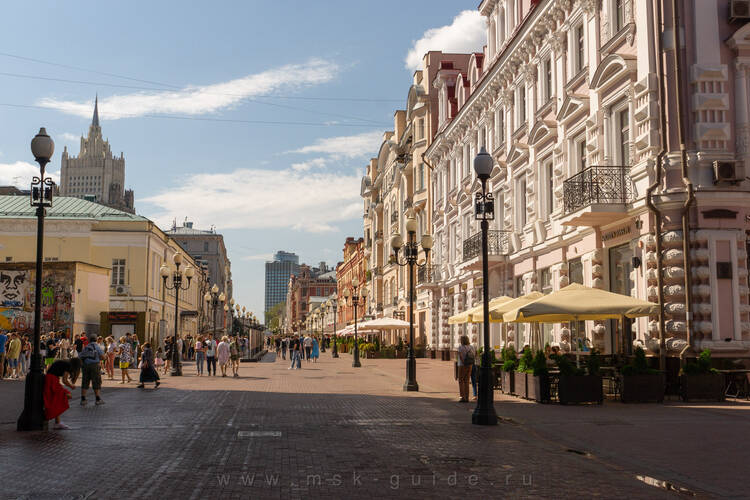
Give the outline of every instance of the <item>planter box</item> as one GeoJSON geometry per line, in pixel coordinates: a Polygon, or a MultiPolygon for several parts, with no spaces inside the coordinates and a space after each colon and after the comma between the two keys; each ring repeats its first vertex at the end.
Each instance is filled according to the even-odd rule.
{"type": "Polygon", "coordinates": [[[515,371],[508,372],[504,371],[502,373],[502,386],[501,388],[503,393],[508,394],[515,394],[515,371]]]}
{"type": "Polygon", "coordinates": [[[650,403],[655,402],[659,403],[663,402],[665,393],[665,376],[662,372],[658,374],[653,374],[633,375],[623,376],[621,400],[625,403],[650,403]]]}
{"type": "Polygon", "coordinates": [[[436,359],[436,352],[435,350],[431,350],[430,349],[429,354],[430,359],[436,359]]]}
{"type": "Polygon", "coordinates": [[[502,375],[502,370],[501,365],[494,365],[493,368],[493,389],[500,389],[501,387],[502,375]]]}
{"type": "Polygon", "coordinates": [[[527,396],[527,373],[515,371],[514,390],[514,394],[519,397],[526,398],[527,396]]]}
{"type": "Polygon", "coordinates": [[[725,399],[724,390],[724,375],[715,373],[706,373],[708,374],[690,375],[680,375],[680,395],[684,401],[695,400],[707,400],[722,401],[725,399]]]}
{"type": "Polygon", "coordinates": [[[558,385],[558,399],[561,404],[594,403],[602,404],[603,399],[602,376],[580,375],[574,375],[564,376],[560,375],[558,385]]]}
{"type": "Polygon", "coordinates": [[[548,375],[543,375],[537,376],[530,374],[526,374],[527,386],[527,398],[534,401],[545,403],[550,401],[550,383],[548,375]]]}
{"type": "Polygon", "coordinates": [[[378,359],[381,357],[379,352],[375,351],[369,351],[365,353],[366,355],[366,359],[378,359]]]}

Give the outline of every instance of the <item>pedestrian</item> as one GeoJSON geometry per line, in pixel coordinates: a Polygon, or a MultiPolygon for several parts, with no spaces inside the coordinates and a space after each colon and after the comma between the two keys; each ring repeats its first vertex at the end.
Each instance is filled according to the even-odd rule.
{"type": "Polygon", "coordinates": [[[114,360],[116,356],[117,349],[117,345],[111,335],[106,338],[106,360],[105,367],[107,375],[109,380],[114,380],[114,360]]]}
{"type": "Polygon", "coordinates": [[[240,350],[238,342],[237,337],[233,337],[229,347],[230,347],[230,359],[233,373],[233,377],[238,378],[239,360],[239,356],[240,350]]]}
{"type": "Polygon", "coordinates": [[[281,351],[281,342],[282,342],[280,337],[276,337],[275,342],[275,352],[277,356],[278,357],[281,351]]]}
{"type": "Polygon", "coordinates": [[[87,405],[86,394],[90,384],[95,392],[96,405],[105,404],[100,395],[101,385],[101,374],[100,363],[104,353],[96,342],[96,334],[91,334],[88,338],[89,342],[83,349],[79,355],[82,363],[82,367],[81,406],[87,405]]]}
{"type": "Polygon", "coordinates": [[[281,349],[282,359],[286,361],[287,348],[288,350],[289,342],[289,338],[285,336],[282,340],[281,345],[281,349]]]}
{"type": "Polygon", "coordinates": [[[81,371],[81,360],[77,358],[73,358],[66,360],[56,360],[49,368],[45,376],[43,393],[43,397],[45,416],[47,420],[55,419],[54,429],[59,430],[69,429],[68,426],[61,422],[60,416],[69,408],[69,400],[72,396],[71,392],[64,388],[63,384],[67,386],[71,389],[75,389],[75,383],[81,371]]]}
{"type": "Polygon", "coordinates": [[[140,370],[139,385],[136,387],[143,389],[145,383],[155,382],[155,388],[160,386],[159,376],[155,368],[155,364],[154,355],[150,343],[146,342],[143,347],[140,365],[140,370]]]}
{"type": "Polygon", "coordinates": [[[198,336],[198,337],[195,343],[195,354],[196,364],[197,376],[203,376],[203,371],[205,359],[205,351],[204,347],[203,336],[198,336]]]}
{"type": "Polygon", "coordinates": [[[9,378],[19,379],[19,359],[21,352],[21,341],[16,332],[12,332],[6,348],[6,357],[8,361],[9,373],[9,378]]]}
{"type": "Polygon", "coordinates": [[[85,336],[83,333],[76,338],[74,342],[76,353],[79,354],[82,350],[84,346],[84,344],[83,340],[85,336]]]}
{"type": "Polygon", "coordinates": [[[133,359],[133,364],[137,364],[138,360],[139,348],[139,340],[136,334],[128,334],[131,345],[131,352],[133,359]]]}
{"type": "Polygon", "coordinates": [[[170,368],[173,357],[173,350],[174,348],[173,337],[170,336],[165,339],[165,362],[163,370],[163,374],[166,375],[170,368]]]}
{"type": "Polygon", "coordinates": [[[2,331],[0,331],[0,380],[4,379],[5,371],[6,345],[9,339],[9,337],[2,331]]]}
{"type": "Polygon", "coordinates": [[[476,352],[473,346],[470,344],[468,336],[464,335],[460,339],[460,344],[458,348],[458,357],[457,361],[458,365],[458,377],[460,397],[459,402],[468,403],[469,383],[472,367],[474,365],[476,357],[476,352]]]}
{"type": "Polygon", "coordinates": [[[164,354],[161,347],[159,347],[156,352],[154,356],[154,369],[158,372],[159,368],[163,366],[164,364],[164,354]]]}
{"type": "Polygon", "coordinates": [[[21,371],[22,376],[25,376],[28,372],[30,365],[30,361],[31,345],[28,336],[24,335],[22,342],[22,348],[21,355],[19,358],[19,363],[21,371]]]}
{"type": "Polygon", "coordinates": [[[313,338],[312,343],[312,349],[311,356],[314,363],[317,363],[320,354],[319,345],[317,338],[313,338]]]}
{"type": "Polygon", "coordinates": [[[217,356],[219,365],[222,373],[222,377],[227,377],[226,372],[229,360],[230,354],[229,344],[227,336],[223,336],[217,347],[217,356]]]}
{"type": "Polygon", "coordinates": [[[119,339],[118,352],[120,360],[119,361],[119,365],[121,372],[122,379],[120,384],[125,384],[127,376],[127,382],[133,381],[128,372],[130,364],[132,363],[133,359],[131,351],[132,347],[125,336],[121,336],[119,339]]]}
{"type": "Polygon", "coordinates": [[[45,368],[48,368],[56,359],[58,351],[58,340],[56,336],[55,332],[50,332],[47,339],[46,344],[45,368]]]}
{"type": "Polygon", "coordinates": [[[56,356],[56,359],[62,359],[60,360],[70,359],[71,355],[72,346],[67,333],[63,332],[60,336],[60,340],[58,342],[58,348],[56,356]]]}
{"type": "Polygon", "coordinates": [[[292,339],[290,346],[290,352],[291,364],[288,370],[297,369],[301,369],[301,358],[300,360],[301,352],[301,341],[298,335],[296,338],[292,339]]]}
{"type": "Polygon", "coordinates": [[[306,336],[304,339],[304,349],[305,357],[306,361],[310,362],[313,344],[313,340],[311,336],[306,336]]]}
{"type": "Polygon", "coordinates": [[[208,374],[210,377],[213,369],[213,376],[216,376],[216,352],[217,344],[210,333],[204,345],[206,356],[206,362],[208,374]]]}

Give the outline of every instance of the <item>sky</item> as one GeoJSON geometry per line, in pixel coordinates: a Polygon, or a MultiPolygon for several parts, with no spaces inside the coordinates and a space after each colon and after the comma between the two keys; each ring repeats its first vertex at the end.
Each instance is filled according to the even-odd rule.
{"type": "Polygon", "coordinates": [[[413,73],[427,49],[455,52],[480,51],[484,42],[484,22],[476,10],[477,0],[433,0],[358,2],[331,0],[304,2],[300,0],[187,2],[181,1],[67,2],[41,1],[4,3],[3,28],[0,32],[0,184],[27,187],[37,168],[30,153],[29,141],[43,125],[56,142],[56,151],[48,170],[57,175],[62,148],[77,156],[80,136],[87,133],[92,116],[94,97],[98,93],[102,132],[115,154],[125,153],[127,188],[134,189],[136,212],[157,222],[163,230],[189,219],[199,228],[215,227],[224,237],[232,267],[235,299],[262,318],[264,291],[264,263],[278,250],[296,252],[304,263],[340,262],[346,236],[362,236],[362,201],[359,195],[360,181],[369,159],[376,155],[384,131],[392,129],[394,110],[404,108],[413,73]]]}

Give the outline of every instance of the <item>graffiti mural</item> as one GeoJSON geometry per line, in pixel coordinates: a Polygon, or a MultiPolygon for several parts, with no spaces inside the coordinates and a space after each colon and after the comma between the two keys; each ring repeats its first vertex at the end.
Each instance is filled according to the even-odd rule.
{"type": "Polygon", "coordinates": [[[23,307],[26,299],[29,288],[29,277],[27,271],[22,271],[0,270],[0,306],[5,307],[23,307]]]}
{"type": "MultiPolygon", "coordinates": [[[[33,332],[35,293],[35,281],[36,273],[34,269],[20,270],[0,269],[0,329],[22,332],[33,332]]],[[[71,332],[73,326],[72,293],[75,280],[75,271],[71,268],[45,269],[42,276],[41,303],[42,321],[41,326],[42,332],[55,331],[71,332]]]]}

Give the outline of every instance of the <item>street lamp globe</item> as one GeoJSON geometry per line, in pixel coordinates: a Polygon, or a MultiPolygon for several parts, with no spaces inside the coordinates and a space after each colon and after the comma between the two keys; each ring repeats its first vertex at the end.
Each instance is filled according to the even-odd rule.
{"type": "Polygon", "coordinates": [[[394,233],[391,238],[390,243],[391,243],[391,247],[395,250],[399,250],[403,245],[403,240],[402,236],[398,233],[394,233]]]}
{"type": "Polygon", "coordinates": [[[226,298],[225,294],[222,292],[219,296],[219,301],[224,302],[226,298]]]}
{"type": "Polygon", "coordinates": [[[411,233],[415,233],[417,229],[418,226],[416,218],[412,217],[408,217],[406,223],[406,228],[407,232],[411,233]]]}
{"type": "Polygon", "coordinates": [[[234,306],[235,302],[236,301],[232,298],[231,300],[230,298],[230,306],[234,306]]]}
{"type": "Polygon", "coordinates": [[[421,245],[424,250],[428,251],[432,249],[434,241],[432,235],[428,234],[424,234],[421,239],[421,245]]]}
{"type": "Polygon", "coordinates": [[[491,173],[493,165],[493,160],[484,147],[482,147],[477,155],[474,160],[474,169],[477,175],[480,180],[487,180],[491,173]]]}
{"type": "Polygon", "coordinates": [[[369,294],[369,292],[367,288],[363,288],[361,292],[361,296],[364,298],[366,298],[369,294]]]}
{"type": "Polygon", "coordinates": [[[161,274],[162,278],[166,278],[169,276],[170,272],[170,271],[169,267],[165,264],[163,264],[160,268],[160,276],[161,274]]]}
{"type": "Polygon", "coordinates": [[[48,163],[54,152],[54,142],[50,136],[46,133],[46,128],[42,127],[37,135],[31,140],[31,151],[36,161],[42,163],[48,163]]]}
{"type": "Polygon", "coordinates": [[[209,303],[211,300],[211,296],[210,292],[206,292],[204,296],[204,298],[205,302],[209,303]]]}
{"type": "Polygon", "coordinates": [[[359,285],[359,281],[357,277],[353,277],[355,278],[352,278],[351,283],[352,287],[357,288],[359,285]]]}
{"type": "Polygon", "coordinates": [[[342,295],[346,298],[348,298],[350,296],[350,292],[348,288],[345,288],[342,293],[342,295]]]}
{"type": "Polygon", "coordinates": [[[193,278],[194,277],[195,271],[193,267],[192,266],[188,266],[185,271],[185,275],[188,279],[189,280],[193,278]]]}
{"type": "Polygon", "coordinates": [[[182,264],[183,260],[183,255],[178,252],[179,253],[175,253],[173,257],[173,263],[178,266],[182,264]]]}
{"type": "Polygon", "coordinates": [[[226,303],[223,307],[224,311],[227,312],[229,311],[229,307],[226,303]]]}
{"type": "Polygon", "coordinates": [[[238,303],[235,307],[235,309],[239,315],[239,313],[241,308],[239,304],[238,303]]]}
{"type": "Polygon", "coordinates": [[[214,284],[211,289],[211,292],[215,294],[218,293],[219,289],[217,284],[214,284]]]}

